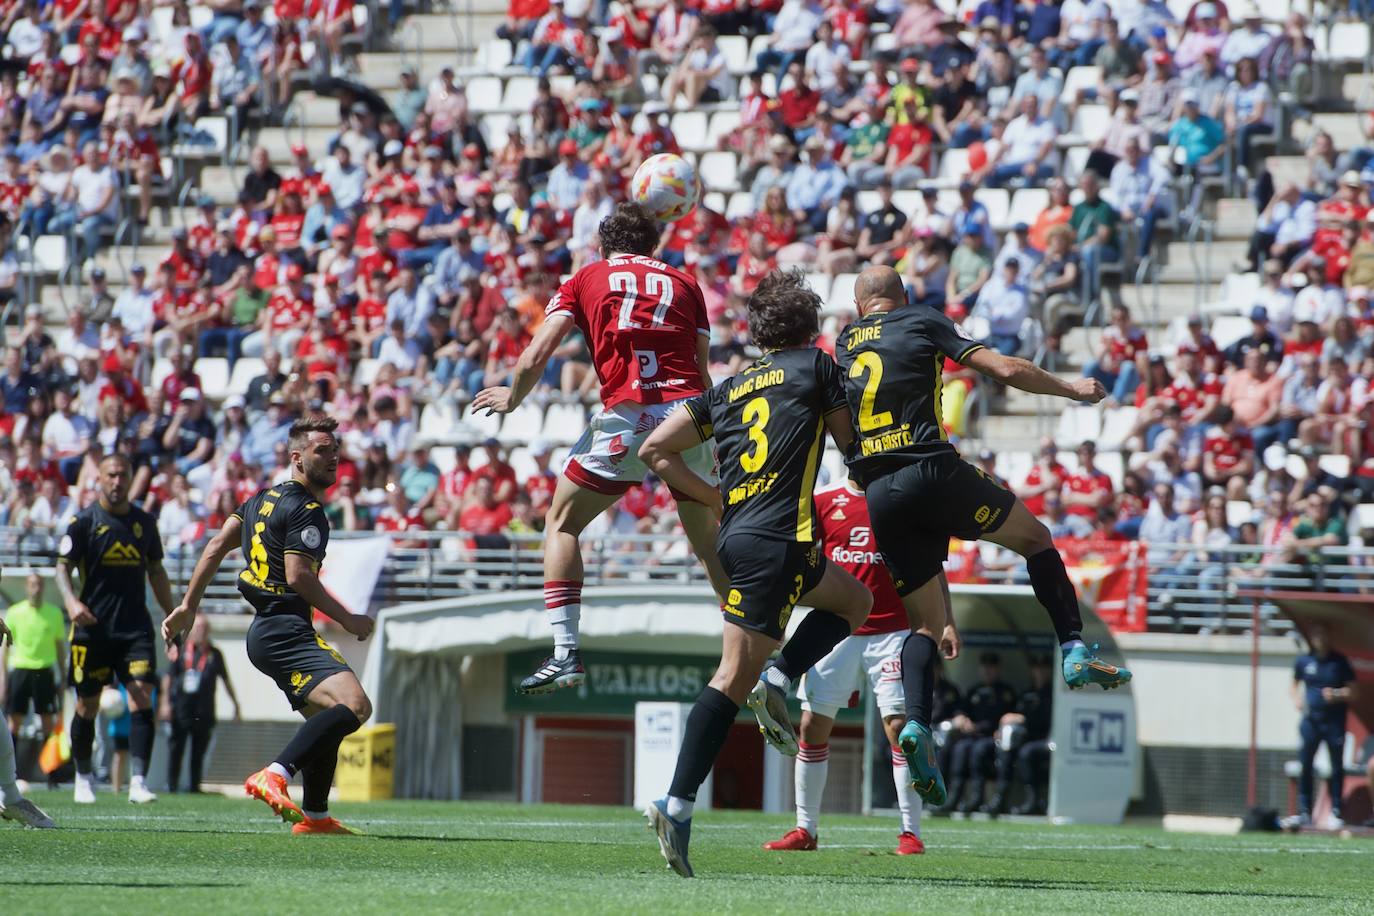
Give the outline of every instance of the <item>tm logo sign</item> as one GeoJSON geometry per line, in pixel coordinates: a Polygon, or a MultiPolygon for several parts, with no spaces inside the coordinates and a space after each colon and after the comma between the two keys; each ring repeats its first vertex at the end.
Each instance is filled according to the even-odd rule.
{"type": "Polygon", "coordinates": [[[1120,754],[1124,752],[1126,719],[1125,714],[1121,712],[1086,710],[1077,710],[1073,714],[1071,748],[1074,753],[1111,754],[1120,754]]]}

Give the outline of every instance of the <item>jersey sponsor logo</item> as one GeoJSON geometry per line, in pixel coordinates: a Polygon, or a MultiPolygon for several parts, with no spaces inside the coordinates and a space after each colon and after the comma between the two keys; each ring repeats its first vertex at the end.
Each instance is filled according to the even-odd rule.
{"type": "Polygon", "coordinates": [[[143,677],[148,675],[152,669],[152,665],[150,661],[145,659],[135,659],[128,662],[127,669],[128,676],[133,677],[143,677]]]}
{"type": "Polygon", "coordinates": [[[314,526],[306,526],[300,533],[300,538],[303,545],[312,550],[318,548],[321,542],[321,532],[314,526]]]}
{"type": "Polygon", "coordinates": [[[986,505],[978,507],[974,515],[975,522],[983,529],[986,530],[999,518],[1002,512],[1001,508],[993,509],[986,505]]]}
{"type": "Polygon", "coordinates": [[[651,378],[657,375],[660,367],[657,352],[650,350],[631,350],[637,363],[640,377],[645,378],[651,378]]]}
{"type": "Polygon", "coordinates": [[[844,514],[843,509],[837,506],[829,517],[833,520],[840,521],[846,520],[847,516],[844,514]]]}
{"type": "Polygon", "coordinates": [[[136,546],[117,541],[104,552],[101,559],[101,564],[105,566],[126,567],[139,566],[142,562],[142,555],[136,546]]]}
{"type": "Polygon", "coordinates": [[[780,476],[776,471],[763,477],[753,478],[740,485],[732,487],[728,495],[728,504],[732,506],[740,503],[760,494],[769,492],[780,476]]]}
{"type": "Polygon", "coordinates": [[[109,525],[105,524],[101,524],[96,527],[94,534],[98,536],[105,534],[109,529],[109,525]]]}
{"type": "Polygon", "coordinates": [[[608,459],[612,466],[618,466],[625,458],[628,454],[629,450],[621,434],[617,434],[608,442],[607,447],[608,459]]]}
{"type": "Polygon", "coordinates": [[[861,454],[865,457],[896,449],[909,447],[913,445],[913,437],[909,427],[904,427],[900,429],[882,433],[875,436],[860,438],[861,454]]]}
{"type": "Polygon", "coordinates": [[[851,549],[836,545],[831,552],[831,558],[834,562],[844,565],[860,566],[865,565],[877,565],[882,563],[882,556],[878,551],[851,549]]]}
{"type": "Polygon", "coordinates": [[[871,529],[865,526],[856,526],[851,530],[849,538],[849,546],[856,549],[866,547],[871,543],[872,539],[871,529]]]}
{"type": "Polygon", "coordinates": [[[644,411],[637,418],[634,431],[634,435],[637,437],[653,431],[657,426],[661,424],[664,418],[660,417],[649,411],[644,411]]]}
{"type": "Polygon", "coordinates": [[[727,396],[730,403],[764,388],[775,386],[785,381],[785,371],[781,369],[773,369],[745,379],[741,384],[730,389],[727,396]]]}
{"type": "Polygon", "coordinates": [[[651,390],[680,386],[687,384],[687,379],[679,377],[672,378],[655,381],[645,382],[637,378],[631,384],[632,389],[651,390]]]}
{"type": "Polygon", "coordinates": [[[971,341],[976,341],[976,339],[967,331],[964,328],[961,323],[954,323],[955,332],[963,339],[971,341]]]}
{"type": "Polygon", "coordinates": [[[743,612],[738,607],[743,597],[739,589],[731,588],[727,595],[726,602],[722,607],[722,612],[741,618],[745,616],[743,612]]]}
{"type": "Polygon", "coordinates": [[[292,693],[296,696],[300,696],[305,687],[313,681],[313,675],[305,674],[298,671],[293,671],[290,676],[289,680],[292,687],[292,693]]]}

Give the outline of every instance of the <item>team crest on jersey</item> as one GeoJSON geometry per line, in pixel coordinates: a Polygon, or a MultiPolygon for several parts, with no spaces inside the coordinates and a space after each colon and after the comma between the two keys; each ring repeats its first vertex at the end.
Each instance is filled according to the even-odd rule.
{"type": "Polygon", "coordinates": [[[608,458],[611,464],[617,466],[622,462],[627,455],[629,450],[622,435],[618,434],[611,439],[607,445],[608,458]]]}
{"type": "Polygon", "coordinates": [[[117,542],[105,550],[101,560],[102,565],[107,566],[126,567],[139,566],[142,561],[141,553],[136,546],[121,542],[117,542]]]}
{"type": "Polygon", "coordinates": [[[136,538],[141,539],[143,536],[143,530],[140,522],[135,521],[131,527],[136,538]]]}
{"type": "Polygon", "coordinates": [[[95,536],[101,536],[109,530],[109,525],[105,524],[101,524],[96,527],[95,532],[95,536]]]}
{"type": "Polygon", "coordinates": [[[300,536],[302,542],[307,548],[312,550],[318,548],[321,542],[321,535],[319,530],[314,526],[308,526],[301,531],[300,536]]]}

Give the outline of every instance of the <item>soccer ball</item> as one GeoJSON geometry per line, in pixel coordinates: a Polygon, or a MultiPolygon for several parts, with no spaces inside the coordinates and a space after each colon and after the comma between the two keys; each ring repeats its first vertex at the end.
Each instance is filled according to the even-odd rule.
{"type": "Polygon", "coordinates": [[[102,691],[100,698],[100,710],[108,719],[115,719],[122,718],[128,709],[124,696],[118,688],[108,687],[102,691]]]}
{"type": "Polygon", "coordinates": [[[700,194],[700,187],[695,168],[684,158],[669,152],[648,157],[637,169],[632,179],[630,187],[633,199],[656,219],[665,222],[676,221],[688,215],[695,207],[700,194]]]}

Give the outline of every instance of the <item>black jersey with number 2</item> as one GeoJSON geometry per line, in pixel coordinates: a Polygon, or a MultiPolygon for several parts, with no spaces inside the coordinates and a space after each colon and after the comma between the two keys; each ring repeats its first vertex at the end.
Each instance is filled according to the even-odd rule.
{"type": "Polygon", "coordinates": [[[768,352],[750,367],[685,403],[703,440],[715,437],[724,509],[719,538],[744,531],[769,538],[810,542],[817,538],[812,495],[822,451],[825,415],[845,406],[843,387],[838,368],[828,354],[811,347],[768,352]]]}
{"type": "Polygon", "coordinates": [[[80,599],[98,620],[98,627],[80,628],[77,637],[88,631],[98,632],[108,638],[126,638],[144,634],[152,629],[146,601],[148,568],[163,561],[163,547],[154,516],[133,505],[123,514],[110,513],[97,501],[72,517],[59,545],[58,561],[75,569],[80,577],[80,599]]]}
{"type": "Polygon", "coordinates": [[[309,621],[310,605],[287,585],[285,555],[295,553],[308,557],[317,572],[325,556],[329,533],[329,526],[322,506],[304,485],[294,479],[260,491],[243,503],[234,513],[242,522],[242,551],[247,565],[238,578],[238,589],[261,616],[293,614],[309,621]]]}
{"type": "Polygon", "coordinates": [[[942,312],[926,306],[906,306],[887,313],[872,313],[845,328],[836,344],[836,353],[843,375],[847,400],[853,415],[858,437],[847,461],[861,484],[927,455],[953,452],[941,421],[940,406],[943,368],[946,356],[960,362],[983,345],[973,340],[942,312]]]}

